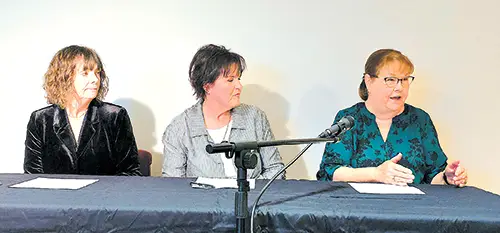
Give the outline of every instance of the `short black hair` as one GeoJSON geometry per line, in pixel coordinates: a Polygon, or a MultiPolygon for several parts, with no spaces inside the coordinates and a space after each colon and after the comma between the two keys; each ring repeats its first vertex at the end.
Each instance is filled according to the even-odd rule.
{"type": "Polygon", "coordinates": [[[236,65],[240,76],[246,67],[245,59],[242,56],[227,49],[225,47],[212,44],[208,44],[198,49],[190,64],[189,71],[189,80],[191,85],[194,90],[194,95],[196,95],[197,99],[204,99],[206,95],[204,85],[214,83],[218,77],[222,74],[225,76],[230,73],[230,66],[234,64],[236,65]]]}

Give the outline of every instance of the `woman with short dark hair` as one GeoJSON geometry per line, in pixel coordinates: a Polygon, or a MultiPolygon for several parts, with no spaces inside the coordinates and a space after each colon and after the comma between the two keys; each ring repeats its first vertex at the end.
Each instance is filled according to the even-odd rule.
{"type": "MultiPolygon", "coordinates": [[[[225,158],[224,153],[214,154],[209,154],[204,150],[208,143],[219,143],[223,141],[231,141],[274,140],[270,125],[264,112],[256,107],[240,103],[240,97],[243,87],[240,81],[241,75],[245,68],[245,61],[243,57],[221,46],[209,44],[200,48],[192,59],[189,70],[189,79],[195,95],[199,101],[195,104],[173,119],[163,134],[164,154],[164,162],[162,174],[167,177],[199,177],[236,178],[236,171],[233,160],[225,158]]],[[[248,178],[270,178],[284,166],[277,148],[273,147],[261,148],[256,168],[248,170],[248,178]]]]}

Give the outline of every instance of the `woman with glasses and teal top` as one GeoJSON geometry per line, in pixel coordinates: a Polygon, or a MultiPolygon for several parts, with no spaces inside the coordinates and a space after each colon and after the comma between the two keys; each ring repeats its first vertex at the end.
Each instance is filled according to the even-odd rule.
{"type": "Polygon", "coordinates": [[[429,115],[421,109],[405,103],[411,84],[415,79],[412,75],[414,67],[411,61],[399,51],[391,49],[380,49],[370,55],[365,65],[365,72],[359,88],[359,95],[363,101],[337,113],[334,123],[348,115],[353,116],[356,121],[354,127],[341,136],[339,143],[327,143],[317,176],[317,180],[325,180],[357,182],[376,182],[400,185],[405,185],[409,183],[446,184],[462,187],[467,183],[467,171],[458,160],[448,163],[447,157],[440,146],[436,130],[429,115]]]}

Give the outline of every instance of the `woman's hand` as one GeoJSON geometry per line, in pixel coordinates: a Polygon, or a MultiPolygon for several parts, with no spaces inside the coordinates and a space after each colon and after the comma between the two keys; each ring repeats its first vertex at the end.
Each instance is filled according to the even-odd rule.
{"type": "Polygon", "coordinates": [[[464,187],[467,183],[468,178],[467,171],[465,168],[460,165],[460,161],[457,160],[449,164],[448,165],[445,170],[445,178],[450,185],[455,185],[459,187],[464,187]]]}
{"type": "Polygon", "coordinates": [[[402,154],[400,153],[391,159],[386,161],[377,167],[375,169],[374,179],[375,181],[389,184],[393,184],[402,186],[406,186],[408,183],[412,183],[415,178],[411,170],[401,165],[397,164],[402,158],[402,154]]]}

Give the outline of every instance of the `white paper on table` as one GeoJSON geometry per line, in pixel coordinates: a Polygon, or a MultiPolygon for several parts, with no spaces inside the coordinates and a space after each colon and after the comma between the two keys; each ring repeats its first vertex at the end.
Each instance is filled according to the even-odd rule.
{"type": "Polygon", "coordinates": [[[349,183],[354,189],[360,193],[379,194],[426,194],[419,189],[415,187],[407,186],[399,186],[390,184],[370,183],[349,183]]]}
{"type": "Polygon", "coordinates": [[[98,181],[98,179],[72,179],[50,178],[46,178],[38,177],[38,178],[27,181],[17,184],[11,186],[9,187],[16,188],[28,188],[51,189],[67,189],[74,190],[79,189],[94,183],[98,181]]]}
{"type": "MultiPolygon", "coordinates": [[[[236,179],[226,178],[214,178],[198,177],[196,181],[195,182],[199,184],[205,184],[210,185],[217,189],[222,188],[238,188],[237,181],[236,179]]],[[[255,179],[248,179],[250,189],[255,189],[255,179]]]]}

